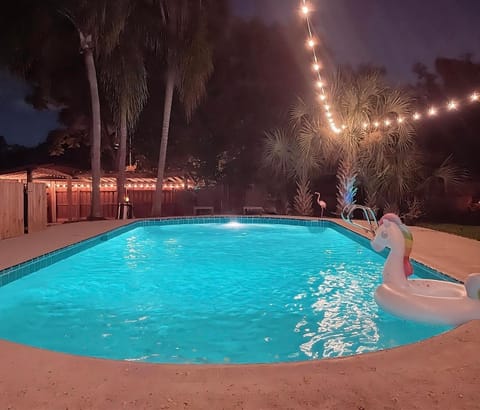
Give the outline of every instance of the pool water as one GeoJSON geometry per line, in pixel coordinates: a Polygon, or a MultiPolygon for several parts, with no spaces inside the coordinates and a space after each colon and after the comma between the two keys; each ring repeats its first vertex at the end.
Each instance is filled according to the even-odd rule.
{"type": "Polygon", "coordinates": [[[451,329],[444,326],[432,326],[398,319],[382,311],[372,297],[380,281],[385,258],[336,229],[276,224],[239,224],[234,222],[181,225],[140,226],[78,253],[0,288],[0,338],[57,351],[104,358],[169,363],[263,363],[307,360],[343,356],[379,350],[414,342],[451,329]]]}

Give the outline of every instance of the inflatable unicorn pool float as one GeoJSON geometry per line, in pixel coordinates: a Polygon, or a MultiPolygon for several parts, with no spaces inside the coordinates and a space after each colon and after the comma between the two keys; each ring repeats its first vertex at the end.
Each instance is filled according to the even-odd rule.
{"type": "Polygon", "coordinates": [[[480,319],[480,273],[474,273],[469,275],[464,285],[445,281],[421,279],[407,279],[414,271],[409,259],[413,242],[412,234],[396,214],[386,214],[381,219],[371,243],[372,248],[378,252],[389,246],[390,252],[383,268],[383,283],[376,289],[375,298],[377,304],[385,310],[397,316],[421,322],[452,325],[458,325],[474,319],[480,319]]]}

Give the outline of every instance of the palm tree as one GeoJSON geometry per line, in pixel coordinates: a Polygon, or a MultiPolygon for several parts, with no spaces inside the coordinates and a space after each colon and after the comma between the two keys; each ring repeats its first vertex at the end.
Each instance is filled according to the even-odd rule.
{"type": "MultiPolygon", "coordinates": [[[[348,170],[345,181],[355,180],[354,175],[358,174],[358,180],[370,201],[383,206],[386,202],[400,204],[404,195],[412,190],[419,167],[416,154],[417,148],[414,139],[414,127],[407,118],[411,118],[413,99],[405,90],[390,87],[385,83],[383,71],[368,68],[363,68],[356,72],[346,69],[337,72],[331,83],[330,92],[335,110],[334,114],[345,129],[337,137],[343,165],[341,169],[348,170]]],[[[337,204],[340,212],[343,205],[340,200],[337,204]]]]}
{"type": "Polygon", "coordinates": [[[101,77],[107,100],[109,100],[118,132],[120,136],[117,158],[117,197],[119,202],[125,198],[125,174],[127,150],[127,133],[133,131],[142,110],[148,98],[147,77],[144,58],[144,50],[141,46],[143,37],[143,33],[139,30],[140,26],[136,24],[138,6],[132,11],[129,22],[120,37],[118,46],[108,55],[101,60],[101,77]]]}
{"type": "Polygon", "coordinates": [[[162,17],[163,38],[161,44],[163,45],[162,54],[166,66],[165,85],[165,94],[162,131],[159,154],[156,189],[153,201],[152,216],[161,216],[162,208],[162,189],[166,160],[166,156],[169,134],[170,118],[174,92],[176,88],[180,100],[185,108],[187,120],[189,120],[192,114],[206,92],[206,82],[213,71],[212,54],[207,36],[207,9],[208,2],[181,0],[159,0],[158,4],[162,17]]]}
{"type": "Polygon", "coordinates": [[[286,197],[288,183],[294,180],[296,184],[296,195],[294,199],[295,208],[298,213],[305,215],[311,214],[312,198],[310,191],[310,178],[319,172],[326,171],[335,163],[334,139],[329,138],[316,112],[311,110],[303,100],[299,99],[291,108],[287,128],[281,128],[266,132],[263,150],[263,163],[265,167],[271,170],[276,177],[284,180],[284,191],[282,195],[286,197]],[[327,137],[322,138],[322,133],[327,137]]]}
{"type": "Polygon", "coordinates": [[[328,92],[332,103],[334,116],[344,129],[340,134],[335,134],[327,125],[327,121],[319,112],[317,103],[311,105],[299,100],[291,111],[291,131],[295,136],[296,149],[287,148],[286,140],[281,134],[267,134],[264,162],[270,166],[288,168],[289,172],[300,177],[304,169],[310,175],[322,168],[336,167],[338,180],[337,209],[340,213],[345,204],[355,202],[355,195],[360,184],[372,205],[401,202],[404,195],[412,189],[419,169],[419,165],[414,140],[414,128],[407,119],[410,115],[413,100],[405,91],[389,87],[385,83],[383,73],[373,69],[363,68],[357,72],[347,69],[338,70],[330,84],[328,92]],[[365,123],[372,124],[378,119],[389,120],[392,125],[364,126],[365,123]]]}
{"type": "MultiPolygon", "coordinates": [[[[7,43],[6,52],[2,51],[0,58],[6,56],[7,64],[13,71],[25,77],[37,59],[43,62],[49,58],[54,49],[53,45],[70,40],[65,34],[65,22],[69,21],[77,32],[80,48],[80,52],[83,56],[90,90],[91,108],[91,159],[92,179],[91,218],[102,218],[102,211],[100,205],[100,184],[101,162],[100,154],[101,140],[101,122],[100,103],[96,67],[96,59],[103,53],[109,53],[118,43],[119,38],[129,14],[129,0],[53,0],[37,4],[24,0],[9,6],[7,16],[13,16],[10,20],[2,20],[2,32],[6,31],[7,43]],[[39,35],[43,36],[38,40],[39,35]]],[[[53,81],[50,77],[45,81],[53,81]]]]}
{"type": "Polygon", "coordinates": [[[91,161],[92,183],[91,208],[90,219],[102,219],[102,214],[100,199],[101,155],[101,117],[97,75],[95,60],[103,53],[109,54],[117,45],[121,34],[124,29],[130,10],[129,0],[110,1],[106,0],[69,0],[60,2],[59,13],[68,19],[78,32],[80,43],[80,51],[83,55],[90,89],[92,118],[91,141],[91,161]]]}

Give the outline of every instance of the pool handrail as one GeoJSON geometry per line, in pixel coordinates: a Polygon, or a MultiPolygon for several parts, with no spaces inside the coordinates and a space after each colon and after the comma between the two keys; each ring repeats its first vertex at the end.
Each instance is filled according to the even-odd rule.
{"type": "Polygon", "coordinates": [[[366,206],[355,204],[349,204],[344,207],[341,214],[342,220],[365,231],[370,234],[374,235],[378,227],[377,217],[376,219],[375,213],[372,208],[366,206]],[[368,227],[362,225],[352,221],[353,212],[360,209],[363,213],[364,218],[368,224],[368,227]]]}

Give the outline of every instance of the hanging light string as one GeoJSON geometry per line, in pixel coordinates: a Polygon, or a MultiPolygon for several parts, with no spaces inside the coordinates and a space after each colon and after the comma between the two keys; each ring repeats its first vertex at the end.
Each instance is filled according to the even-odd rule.
{"type": "Polygon", "coordinates": [[[315,86],[318,91],[318,99],[321,106],[333,132],[337,133],[337,134],[341,132],[341,128],[337,126],[332,110],[326,90],[326,86],[321,71],[322,68],[321,63],[317,55],[316,50],[317,39],[313,32],[312,24],[310,18],[311,9],[306,0],[302,0],[302,4],[300,9],[301,15],[305,18],[308,35],[306,42],[307,47],[311,50],[313,59],[312,68],[315,74],[316,80],[315,86]]]}
{"type": "Polygon", "coordinates": [[[421,111],[417,111],[409,116],[392,118],[384,118],[362,123],[362,128],[365,130],[374,130],[382,127],[387,128],[402,123],[406,120],[411,120],[417,123],[426,119],[432,119],[444,114],[452,113],[457,111],[463,107],[470,106],[474,103],[480,102],[480,93],[476,92],[473,92],[466,98],[462,100],[451,100],[439,106],[432,105],[428,109],[421,111]]]}
{"type": "MultiPolygon", "coordinates": [[[[446,113],[456,112],[461,108],[471,104],[480,102],[480,93],[474,90],[468,97],[461,100],[451,100],[441,105],[436,106],[432,105],[425,111],[416,111],[410,116],[391,118],[380,118],[361,123],[364,130],[372,130],[380,128],[391,127],[402,123],[407,120],[411,120],[414,122],[420,122],[421,120],[434,118],[446,113]]],[[[332,111],[331,103],[329,101],[325,82],[321,73],[321,63],[317,56],[315,47],[317,42],[310,16],[312,9],[307,0],[303,0],[300,9],[300,13],[305,19],[308,33],[307,44],[308,48],[311,49],[313,60],[312,68],[316,75],[316,87],[318,90],[318,97],[331,128],[337,134],[346,129],[346,125],[337,126],[332,111]]]]}

